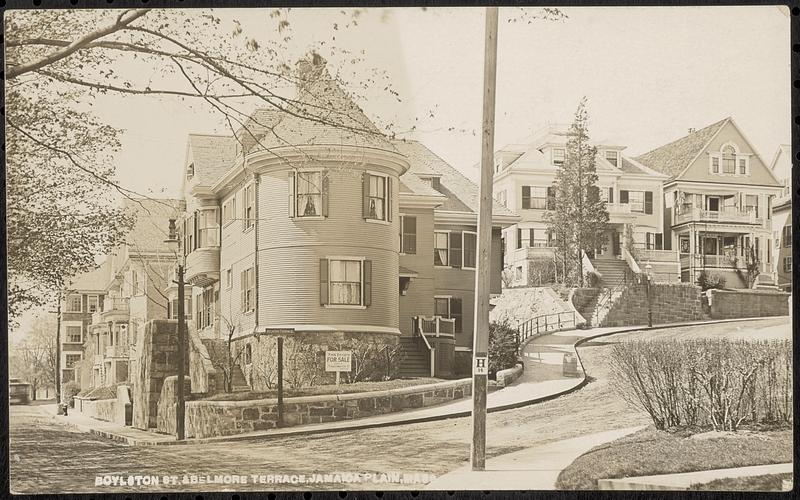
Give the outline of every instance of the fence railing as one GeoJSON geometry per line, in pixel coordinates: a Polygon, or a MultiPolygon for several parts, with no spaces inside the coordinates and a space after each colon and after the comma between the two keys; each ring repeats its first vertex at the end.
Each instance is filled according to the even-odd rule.
{"type": "Polygon", "coordinates": [[[455,335],[455,319],[450,319],[439,316],[427,317],[419,316],[417,319],[417,329],[418,333],[431,334],[437,336],[441,334],[448,335],[455,335]]]}
{"type": "Polygon", "coordinates": [[[576,320],[574,311],[563,312],[541,315],[530,319],[522,323],[518,326],[518,341],[520,345],[528,339],[545,333],[576,327],[576,320]]]}

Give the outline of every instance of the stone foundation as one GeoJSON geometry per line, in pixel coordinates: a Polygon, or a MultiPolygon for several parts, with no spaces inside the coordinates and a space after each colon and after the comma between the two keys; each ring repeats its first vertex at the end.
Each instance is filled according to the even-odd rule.
{"type": "Polygon", "coordinates": [[[781,292],[775,292],[759,290],[738,290],[734,291],[722,290],[710,290],[706,293],[709,298],[709,308],[711,317],[715,319],[727,319],[753,317],[789,315],[789,300],[790,294],[781,292]]]}
{"type": "MultiPolygon", "coordinates": [[[[704,320],[709,318],[708,314],[704,311],[701,290],[698,286],[690,284],[652,284],[650,290],[650,305],[652,309],[652,319],[654,324],[704,320]]],[[[643,325],[648,323],[648,297],[646,284],[636,284],[627,287],[617,299],[599,326],[609,327],[643,325]]]]}
{"type": "MultiPolygon", "coordinates": [[[[288,398],[284,399],[284,427],[297,425],[355,419],[440,404],[470,396],[473,381],[463,379],[422,386],[364,393],[288,398]]],[[[273,399],[246,401],[187,401],[186,406],[186,436],[197,438],[237,434],[277,428],[277,400],[273,399]]],[[[174,381],[165,383],[163,402],[159,404],[158,432],[170,434],[175,432],[174,408],[174,381]]]]}

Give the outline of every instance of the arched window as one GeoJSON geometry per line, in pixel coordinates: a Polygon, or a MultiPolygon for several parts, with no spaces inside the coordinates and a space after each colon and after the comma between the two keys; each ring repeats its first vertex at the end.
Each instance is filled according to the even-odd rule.
{"type": "Polygon", "coordinates": [[[722,172],[725,174],[736,174],[736,151],[734,147],[730,145],[727,145],[722,148],[722,172]]]}

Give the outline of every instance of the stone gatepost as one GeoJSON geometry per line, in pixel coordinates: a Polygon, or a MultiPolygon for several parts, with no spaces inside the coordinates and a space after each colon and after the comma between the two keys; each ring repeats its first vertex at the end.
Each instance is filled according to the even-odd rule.
{"type": "MultiPolygon", "coordinates": [[[[165,377],[177,374],[177,353],[178,349],[177,334],[177,320],[152,320],[145,325],[139,356],[139,371],[137,379],[133,381],[133,427],[146,430],[157,426],[157,415],[158,403],[165,377]]],[[[188,373],[188,353],[186,363],[188,373]]]]}

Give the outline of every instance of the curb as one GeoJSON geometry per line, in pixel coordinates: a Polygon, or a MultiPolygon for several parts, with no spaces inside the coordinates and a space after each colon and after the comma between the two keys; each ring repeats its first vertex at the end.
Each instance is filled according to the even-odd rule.
{"type": "MultiPolygon", "coordinates": [[[[179,441],[146,441],[101,430],[90,428],[69,422],[65,424],[81,428],[88,429],[89,432],[134,446],[159,446],[205,444],[225,442],[266,440],[270,439],[357,430],[378,428],[429,422],[470,416],[473,412],[469,410],[439,415],[411,418],[405,420],[368,423],[370,422],[358,423],[354,419],[352,425],[331,428],[299,429],[293,431],[278,433],[267,433],[260,435],[250,435],[246,434],[214,437],[179,441]]],[[[782,316],[768,316],[764,317],[709,320],[653,326],[631,326],[615,331],[600,333],[582,338],[575,342],[572,347],[580,363],[582,374],[582,380],[573,387],[547,395],[491,408],[486,408],[488,413],[515,409],[552,400],[579,390],[588,383],[588,378],[578,350],[581,345],[594,339],[638,331],[660,330],[674,328],[747,321],[754,321],[775,318],[782,316]]],[[[561,333],[574,330],[561,330],[547,333],[550,334],[561,333]]]]}

